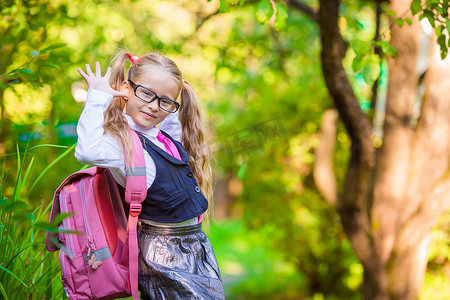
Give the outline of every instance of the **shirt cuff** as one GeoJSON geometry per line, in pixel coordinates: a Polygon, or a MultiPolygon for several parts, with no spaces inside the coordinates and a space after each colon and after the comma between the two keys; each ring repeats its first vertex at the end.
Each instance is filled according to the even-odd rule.
{"type": "Polygon", "coordinates": [[[86,104],[88,104],[94,106],[101,106],[101,107],[106,109],[109,105],[112,99],[113,99],[113,95],[110,94],[106,92],[94,89],[88,89],[87,99],[86,100],[86,104]]]}

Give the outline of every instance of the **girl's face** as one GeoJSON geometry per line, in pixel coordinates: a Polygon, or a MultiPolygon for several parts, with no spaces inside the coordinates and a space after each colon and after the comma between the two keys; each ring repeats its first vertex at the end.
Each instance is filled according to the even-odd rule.
{"type": "MultiPolygon", "coordinates": [[[[152,127],[162,122],[169,113],[159,108],[158,99],[156,99],[150,103],[143,101],[136,96],[133,88],[127,80],[122,83],[122,91],[128,94],[128,98],[126,106],[126,113],[132,117],[137,124],[143,127],[152,127]]],[[[161,68],[153,67],[149,67],[142,75],[136,78],[131,78],[136,85],[140,85],[149,89],[156,93],[160,97],[166,97],[175,100],[179,91],[179,87],[170,74],[161,68]]]]}

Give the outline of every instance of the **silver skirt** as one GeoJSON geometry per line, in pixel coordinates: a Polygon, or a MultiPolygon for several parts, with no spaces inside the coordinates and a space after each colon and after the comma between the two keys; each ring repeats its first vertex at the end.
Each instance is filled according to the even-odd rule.
{"type": "Polygon", "coordinates": [[[142,223],[138,233],[139,255],[139,287],[142,299],[167,299],[171,300],[182,299],[225,299],[223,289],[222,282],[217,262],[209,240],[206,235],[201,229],[201,224],[178,227],[169,227],[155,226],[142,223]]]}

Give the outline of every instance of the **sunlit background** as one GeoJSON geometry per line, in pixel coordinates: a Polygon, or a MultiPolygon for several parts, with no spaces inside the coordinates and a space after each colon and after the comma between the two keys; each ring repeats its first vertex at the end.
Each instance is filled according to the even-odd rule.
{"type": "MultiPolygon", "coordinates": [[[[307,16],[276,0],[278,16],[273,20],[271,1],[141,0],[94,1],[68,0],[36,0],[32,1],[1,1],[0,94],[1,111],[0,150],[2,169],[2,197],[17,193],[16,169],[25,166],[28,178],[35,178],[67,149],[44,146],[54,144],[70,147],[76,142],[76,123],[84,105],[88,88],[75,69],[98,61],[105,67],[117,50],[126,47],[138,56],[154,50],[173,59],[200,96],[210,133],[208,140],[215,154],[215,219],[208,231],[222,274],[227,299],[362,299],[363,268],[354,254],[342,228],[336,209],[324,200],[315,186],[312,171],[320,135],[322,113],[333,105],[324,83],[320,63],[320,42],[318,28],[307,16]],[[29,151],[18,167],[16,153],[43,144],[29,151]],[[2,76],[20,66],[22,72],[2,76]]],[[[446,214],[434,230],[422,299],[450,299],[450,268],[449,223],[450,215],[446,214]]],[[[25,186],[22,196],[33,207],[47,207],[57,186],[67,175],[84,167],[74,159],[72,150],[48,170],[38,184],[25,186]]],[[[347,1],[342,5],[341,32],[348,39],[372,39],[375,29],[374,8],[354,1],[347,1]]],[[[352,72],[352,61],[356,54],[349,48],[345,64],[363,111],[370,105],[370,72],[352,72]]],[[[350,140],[343,127],[339,124],[333,161],[338,186],[342,186],[349,154],[350,140]]],[[[57,254],[43,254],[56,265],[46,283],[36,283],[37,290],[32,297],[60,299],[63,292],[57,268],[57,254]]],[[[383,111],[386,89],[386,67],[382,65],[378,109],[383,111]]],[[[34,219],[25,217],[16,223],[27,227],[34,219]]],[[[367,58],[367,65],[380,65],[375,55],[367,58]]],[[[389,24],[383,19],[382,31],[389,36],[389,24]]],[[[43,243],[43,233],[39,230],[34,242],[43,243]]],[[[1,272],[0,283],[7,277],[17,283],[13,276],[1,272]]],[[[380,124],[373,142],[380,143],[380,124]]],[[[317,9],[317,1],[310,0],[305,2],[317,9]]],[[[45,265],[35,270],[42,273],[45,265]]],[[[425,22],[424,32],[430,31],[425,22]]],[[[7,291],[3,283],[0,290],[7,291]]],[[[35,251],[44,251],[42,246],[35,251]]]]}

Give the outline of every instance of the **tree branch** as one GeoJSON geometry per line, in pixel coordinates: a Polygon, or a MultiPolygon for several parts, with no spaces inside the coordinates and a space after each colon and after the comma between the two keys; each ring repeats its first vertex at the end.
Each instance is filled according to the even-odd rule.
{"type": "Polygon", "coordinates": [[[292,7],[304,13],[310,17],[312,19],[317,22],[318,22],[318,13],[312,8],[306,4],[301,2],[302,1],[294,0],[287,0],[286,3],[292,7]]]}
{"type": "Polygon", "coordinates": [[[198,20],[196,30],[197,31],[202,27],[204,23],[212,17],[220,13],[220,10],[217,10],[212,13],[203,17],[199,18],[201,20],[198,20]]]}
{"type": "MultiPolygon", "coordinates": [[[[372,86],[372,92],[370,110],[369,114],[373,120],[374,117],[376,112],[376,108],[377,98],[378,93],[379,75],[372,86]]],[[[380,22],[382,11],[381,4],[382,3],[377,1],[375,4],[376,6],[376,28],[375,32],[374,41],[379,41],[380,39],[380,22]]],[[[380,69],[382,65],[382,63],[381,59],[382,53],[381,48],[376,46],[374,53],[380,57],[380,69]]]]}
{"type": "Polygon", "coordinates": [[[319,144],[315,152],[315,156],[313,172],[314,181],[319,191],[326,201],[331,205],[335,205],[337,198],[337,184],[333,169],[333,153],[336,141],[337,128],[338,116],[339,118],[338,112],[334,109],[328,109],[323,113],[321,125],[321,131],[319,144]]]}
{"type": "Polygon", "coordinates": [[[338,208],[344,228],[358,257],[366,266],[372,264],[374,256],[370,231],[370,221],[368,215],[368,210],[374,165],[375,152],[371,138],[371,125],[366,115],[362,112],[344,68],[342,62],[346,52],[345,44],[339,32],[338,22],[340,0],[321,0],[318,20],[322,43],[322,51],[321,56],[323,73],[327,87],[333,99],[342,121],[352,141],[350,161],[343,193],[339,200],[338,208]]]}

